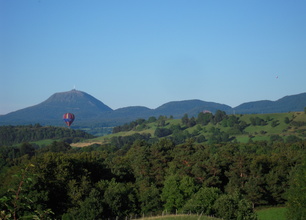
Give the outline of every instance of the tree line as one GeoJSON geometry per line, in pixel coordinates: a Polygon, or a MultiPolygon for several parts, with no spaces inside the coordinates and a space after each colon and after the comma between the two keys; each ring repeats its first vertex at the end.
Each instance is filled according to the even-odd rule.
{"type": "MultiPolygon", "coordinates": [[[[70,142],[70,143],[74,141],[79,141],[80,139],[84,139],[93,138],[94,136],[83,131],[79,130],[70,129],[61,127],[47,126],[41,126],[39,123],[34,125],[12,126],[0,126],[0,145],[9,145],[16,144],[24,142],[28,142],[46,139],[53,139],[70,138],[70,142]]],[[[69,141],[68,139],[65,141],[69,141]]]]}

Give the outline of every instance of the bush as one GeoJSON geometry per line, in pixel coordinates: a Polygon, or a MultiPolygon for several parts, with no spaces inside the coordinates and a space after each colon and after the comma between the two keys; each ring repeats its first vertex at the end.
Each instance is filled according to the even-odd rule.
{"type": "Polygon", "coordinates": [[[240,198],[238,194],[232,195],[228,195],[226,194],[221,196],[221,197],[217,199],[214,205],[214,208],[218,217],[228,220],[234,219],[241,220],[255,220],[258,218],[257,217],[253,210],[252,205],[251,203],[246,200],[242,198],[240,198]]]}
{"type": "Polygon", "coordinates": [[[164,137],[169,135],[173,133],[172,132],[170,129],[164,128],[157,128],[155,131],[154,135],[158,137],[164,137]]]}
{"type": "Polygon", "coordinates": [[[189,211],[193,212],[202,213],[206,215],[210,215],[214,214],[213,206],[215,202],[219,197],[221,193],[221,192],[218,188],[210,187],[202,187],[197,193],[193,194],[193,195],[189,201],[188,199],[188,201],[183,208],[184,211],[189,211]]]}

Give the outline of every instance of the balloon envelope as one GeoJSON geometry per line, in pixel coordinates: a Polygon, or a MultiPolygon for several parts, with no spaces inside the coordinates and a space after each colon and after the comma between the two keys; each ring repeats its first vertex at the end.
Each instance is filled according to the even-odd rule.
{"type": "Polygon", "coordinates": [[[75,118],[74,114],[70,113],[66,113],[63,115],[63,119],[65,123],[69,126],[72,124],[75,118]]]}

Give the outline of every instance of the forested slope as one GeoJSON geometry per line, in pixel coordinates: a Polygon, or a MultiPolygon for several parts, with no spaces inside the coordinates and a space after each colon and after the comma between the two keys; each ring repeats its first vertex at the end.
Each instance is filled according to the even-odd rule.
{"type": "Polygon", "coordinates": [[[66,140],[70,137],[70,142],[77,141],[84,139],[93,138],[94,136],[83,131],[79,130],[75,130],[61,127],[47,126],[42,126],[38,124],[33,125],[15,126],[0,126],[0,145],[9,145],[16,144],[24,142],[31,142],[46,139],[61,139],[66,138],[66,140]]]}

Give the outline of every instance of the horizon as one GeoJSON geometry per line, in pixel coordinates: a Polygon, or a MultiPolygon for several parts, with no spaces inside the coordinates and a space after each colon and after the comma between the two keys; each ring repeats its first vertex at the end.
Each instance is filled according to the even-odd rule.
{"type": "MultiPolygon", "coordinates": [[[[241,103],[236,106],[231,106],[225,103],[220,103],[210,100],[193,99],[181,100],[174,100],[167,102],[161,104],[155,108],[150,108],[146,106],[140,105],[130,105],[114,109],[106,103],[101,100],[90,94],[85,91],[78,90],[74,88],[68,91],[56,92],[51,95],[44,100],[40,102],[30,106],[24,107],[26,108],[35,106],[40,104],[48,99],[52,96],[59,93],[65,93],[73,91],[81,92],[91,96],[104,104],[108,107],[109,107],[113,110],[117,110],[122,108],[135,107],[145,107],[153,110],[165,104],[172,102],[179,102],[197,100],[207,102],[211,102],[219,104],[223,104],[228,106],[234,109],[235,108],[243,104],[254,102],[267,101],[271,101],[273,102],[278,101],[278,100],[288,96],[300,95],[301,94],[306,93],[306,92],[304,92],[296,94],[290,94],[279,98],[275,100],[270,100],[266,99],[260,100],[253,100],[241,103]]],[[[22,109],[18,109],[14,111],[3,114],[0,113],[0,116],[5,115],[24,109],[23,107],[22,109]]]]}
{"type": "Polygon", "coordinates": [[[143,106],[154,109],[168,102],[195,99],[223,104],[234,107],[246,102],[266,100],[275,101],[285,96],[304,93],[306,78],[306,27],[304,23],[306,19],[306,1],[289,2],[284,0],[258,1],[207,1],[193,0],[187,2],[183,0],[129,1],[101,1],[95,0],[88,2],[31,0],[33,1],[0,1],[0,49],[0,116],[35,105],[45,100],[56,91],[64,91],[68,88],[84,91],[105,103],[113,110],[130,106],[143,106]]]}

